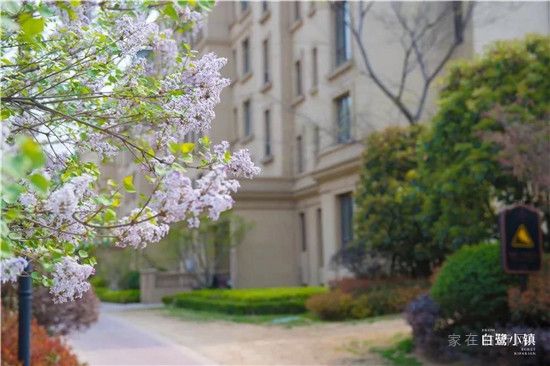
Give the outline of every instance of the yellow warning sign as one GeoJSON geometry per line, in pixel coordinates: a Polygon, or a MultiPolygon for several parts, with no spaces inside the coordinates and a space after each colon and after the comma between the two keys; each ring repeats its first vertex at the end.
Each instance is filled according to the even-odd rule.
{"type": "Polygon", "coordinates": [[[515,248],[533,248],[535,244],[528,231],[524,224],[520,224],[512,239],[512,241],[511,246],[515,248]]]}

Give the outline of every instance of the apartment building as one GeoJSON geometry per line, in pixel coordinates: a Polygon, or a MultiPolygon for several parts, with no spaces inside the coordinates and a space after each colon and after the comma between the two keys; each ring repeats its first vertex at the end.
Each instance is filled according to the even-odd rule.
{"type": "MultiPolygon", "coordinates": [[[[211,137],[214,141],[229,140],[234,148],[247,148],[262,171],[260,178],[242,182],[242,188],[236,197],[235,212],[253,225],[245,238],[232,252],[230,260],[231,281],[235,287],[250,287],[324,284],[334,278],[350,274],[332,264],[333,254],[353,240],[353,195],[359,175],[363,139],[371,132],[392,124],[406,124],[405,118],[364,72],[364,66],[346,23],[358,15],[358,3],[342,3],[336,9],[327,2],[220,1],[210,14],[193,45],[200,53],[213,52],[228,59],[224,72],[232,84],[223,91],[211,137]]],[[[549,34],[549,3],[499,6],[495,4],[479,4],[470,23],[463,42],[452,57],[470,57],[481,50],[486,43],[498,38],[514,38],[528,31],[549,34]],[[498,14],[497,19],[488,22],[483,13],[498,14]]],[[[402,47],[390,38],[395,36],[385,20],[384,11],[390,12],[391,3],[376,3],[377,11],[367,17],[368,27],[364,35],[374,67],[390,79],[402,65],[402,47]]],[[[422,118],[428,120],[435,109],[436,86],[430,90],[422,118]]],[[[415,93],[420,86],[420,77],[413,75],[405,93],[415,93]]],[[[443,4],[431,3],[434,9],[443,4]]]]}

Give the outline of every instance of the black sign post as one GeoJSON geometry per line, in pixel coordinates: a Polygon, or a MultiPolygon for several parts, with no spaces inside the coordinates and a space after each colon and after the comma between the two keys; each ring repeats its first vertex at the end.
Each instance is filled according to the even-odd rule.
{"type": "Polygon", "coordinates": [[[542,241],[541,220],[539,212],[534,208],[530,206],[520,204],[504,210],[500,213],[499,222],[501,238],[502,257],[504,270],[508,273],[521,274],[523,275],[541,270],[543,252],[542,247],[542,241]]]}
{"type": "Polygon", "coordinates": [[[21,362],[23,366],[30,366],[31,346],[31,328],[32,306],[32,280],[31,276],[32,268],[29,263],[25,270],[26,274],[19,276],[19,287],[18,291],[19,299],[19,311],[18,318],[19,322],[18,333],[18,358],[21,362]]]}

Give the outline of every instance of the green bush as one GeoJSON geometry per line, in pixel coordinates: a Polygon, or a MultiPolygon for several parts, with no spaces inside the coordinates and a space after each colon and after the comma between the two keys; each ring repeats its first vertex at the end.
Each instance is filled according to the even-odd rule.
{"type": "Polygon", "coordinates": [[[325,292],[327,289],[320,287],[298,287],[296,288],[276,288],[254,289],[210,289],[198,290],[164,297],[163,302],[168,305],[195,310],[212,311],[230,314],[288,314],[305,312],[305,303],[308,298],[313,295],[325,292]]]}
{"type": "Polygon", "coordinates": [[[123,289],[132,289],[139,290],[140,288],[140,275],[139,271],[129,271],[124,275],[120,281],[120,288],[123,289]]]}
{"type": "Polygon", "coordinates": [[[427,287],[420,285],[411,285],[405,281],[405,285],[399,287],[395,285],[383,288],[378,286],[374,286],[370,289],[354,295],[338,289],[334,290],[329,293],[312,296],[307,302],[306,307],[320,318],[326,320],[360,319],[373,316],[398,313],[404,311],[408,303],[423,293],[427,292],[427,287]]]}
{"type": "Polygon", "coordinates": [[[507,290],[510,285],[515,282],[515,277],[505,273],[501,266],[500,249],[498,245],[493,243],[483,243],[472,246],[465,246],[449,257],[440,270],[431,289],[431,294],[434,299],[441,307],[442,316],[453,319],[459,325],[493,325],[497,322],[506,321],[509,316],[507,300],[507,290]]]}
{"type": "Polygon", "coordinates": [[[351,317],[352,312],[358,315],[363,315],[363,310],[358,306],[354,306],[354,302],[352,296],[349,294],[344,293],[340,291],[330,291],[332,292],[315,295],[308,299],[306,305],[307,309],[318,316],[321,319],[330,321],[343,320],[351,317]]]}
{"type": "Polygon", "coordinates": [[[108,282],[103,277],[96,275],[90,280],[91,285],[95,288],[108,287],[108,282]]]}
{"type": "Polygon", "coordinates": [[[101,287],[96,287],[95,290],[96,294],[100,300],[105,302],[120,303],[135,303],[140,302],[140,291],[135,289],[121,290],[112,290],[107,288],[101,287]]]}
{"type": "MultiPolygon", "coordinates": [[[[531,197],[529,182],[519,182],[510,169],[503,168],[499,161],[500,147],[481,138],[484,134],[502,130],[501,121],[502,116],[510,116],[521,124],[532,124],[542,120],[548,121],[550,106],[550,36],[530,35],[521,40],[508,40],[493,43],[483,55],[472,60],[458,62],[448,68],[447,76],[443,80],[438,102],[438,111],[434,118],[428,133],[423,135],[418,146],[418,169],[419,183],[424,199],[421,216],[423,228],[439,246],[447,251],[453,251],[465,244],[478,243],[496,235],[495,216],[492,203],[497,200],[509,203],[531,197]]],[[[536,201],[535,205],[546,213],[545,218],[549,218],[548,207],[543,201],[536,201]]]]}

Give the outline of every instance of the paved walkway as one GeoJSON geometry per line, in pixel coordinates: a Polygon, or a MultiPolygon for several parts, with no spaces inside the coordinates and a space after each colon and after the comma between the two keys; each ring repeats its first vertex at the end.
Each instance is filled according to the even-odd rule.
{"type": "Polygon", "coordinates": [[[209,360],[190,349],[177,344],[166,338],[133,325],[131,321],[119,316],[119,312],[131,309],[135,310],[147,308],[146,306],[137,306],[102,304],[99,321],[86,331],[70,335],[67,340],[73,347],[81,362],[87,362],[90,366],[101,365],[147,365],[151,366],[160,365],[214,365],[214,362],[209,360]]]}

